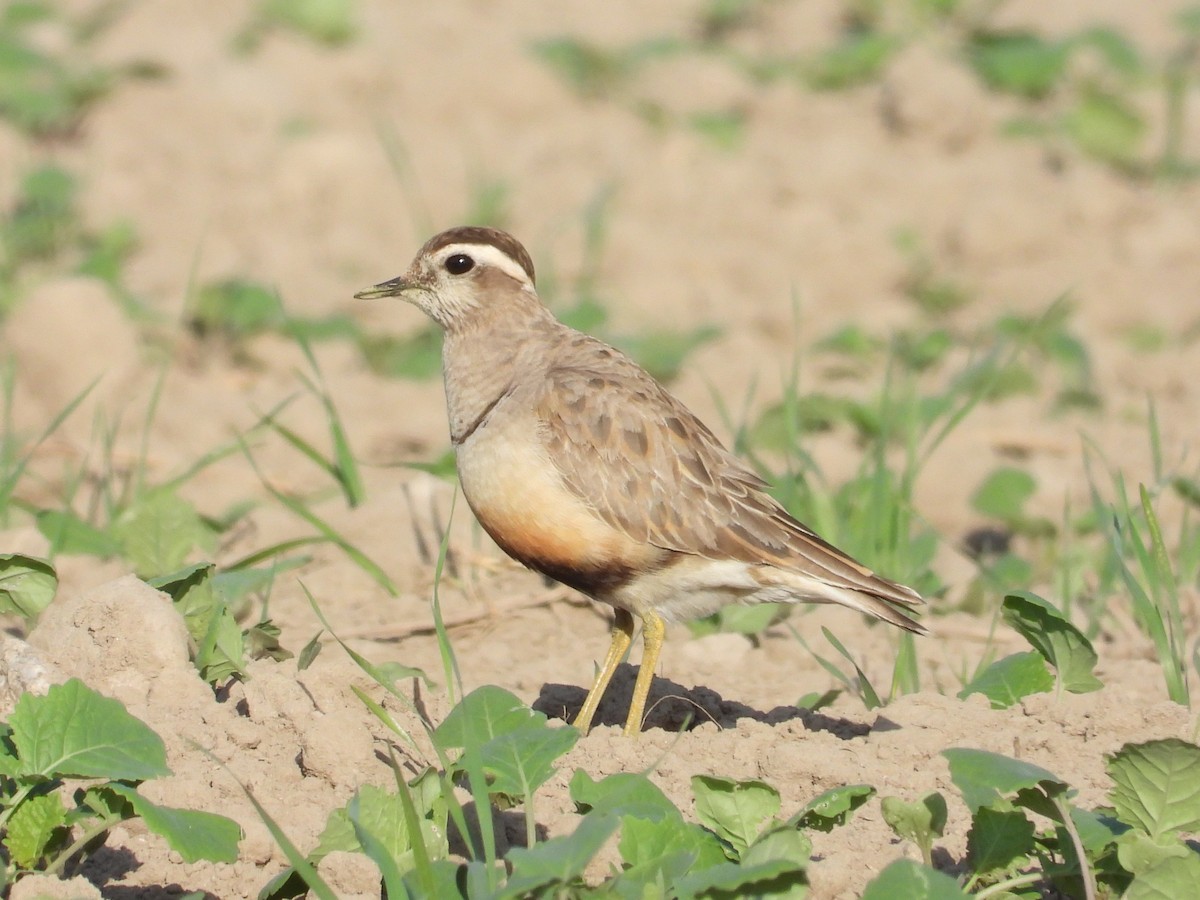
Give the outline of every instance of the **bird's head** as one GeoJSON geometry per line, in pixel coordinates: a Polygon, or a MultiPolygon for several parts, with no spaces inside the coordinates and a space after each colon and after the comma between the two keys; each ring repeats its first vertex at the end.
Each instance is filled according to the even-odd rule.
{"type": "Polygon", "coordinates": [[[540,305],[536,295],[534,266],[526,249],[511,235],[496,229],[472,226],[461,226],[442,232],[427,241],[404,274],[354,294],[359,299],[398,297],[420,308],[444,329],[452,329],[471,319],[475,311],[514,303],[527,304],[532,300],[540,305]]]}

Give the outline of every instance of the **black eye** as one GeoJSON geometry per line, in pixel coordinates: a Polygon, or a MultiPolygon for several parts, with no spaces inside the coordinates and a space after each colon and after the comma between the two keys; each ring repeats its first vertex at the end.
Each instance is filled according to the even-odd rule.
{"type": "Polygon", "coordinates": [[[475,264],[473,258],[465,254],[458,254],[448,257],[444,265],[445,269],[451,274],[456,275],[461,275],[471,270],[475,264]]]}

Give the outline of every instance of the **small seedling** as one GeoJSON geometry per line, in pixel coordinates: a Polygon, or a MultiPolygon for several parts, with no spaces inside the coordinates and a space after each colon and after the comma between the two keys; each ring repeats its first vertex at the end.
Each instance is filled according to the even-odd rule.
{"type": "Polygon", "coordinates": [[[139,817],[147,829],[163,837],[185,862],[204,860],[234,862],[242,830],[233,820],[211,813],[166,807],[150,802],[137,789],[147,779],[169,775],[163,742],[149,727],[128,713],[119,702],[96,693],[75,678],[50,688],[46,695],[22,694],[0,736],[0,832],[7,855],[6,884],[38,870],[59,874],[95,848],[95,839],[120,822],[139,817]],[[65,780],[82,781],[67,806],[62,788],[65,780]]]}

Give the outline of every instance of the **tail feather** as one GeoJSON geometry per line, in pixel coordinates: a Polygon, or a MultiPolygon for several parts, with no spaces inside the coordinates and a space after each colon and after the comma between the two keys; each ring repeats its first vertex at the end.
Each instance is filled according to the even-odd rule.
{"type": "Polygon", "coordinates": [[[794,593],[796,602],[831,603],[854,609],[919,635],[929,634],[928,629],[909,614],[910,608],[925,604],[924,599],[912,589],[876,576],[853,587],[833,584],[817,577],[803,573],[765,566],[758,575],[759,581],[789,588],[794,593]]]}

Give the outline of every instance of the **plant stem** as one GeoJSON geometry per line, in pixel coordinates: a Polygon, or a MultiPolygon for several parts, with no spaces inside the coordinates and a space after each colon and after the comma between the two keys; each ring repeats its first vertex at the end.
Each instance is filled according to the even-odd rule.
{"type": "Polygon", "coordinates": [[[1043,879],[1044,875],[1042,872],[1031,872],[989,886],[973,895],[978,900],[1004,892],[1011,888],[1030,884],[1034,884],[1043,879]]]}
{"type": "Polygon", "coordinates": [[[55,858],[45,869],[46,874],[57,875],[61,873],[67,862],[83,849],[89,842],[122,820],[120,816],[109,819],[101,819],[88,828],[84,829],[81,836],[55,858]]]}
{"type": "Polygon", "coordinates": [[[1059,797],[1055,797],[1053,801],[1056,808],[1062,818],[1064,828],[1070,837],[1079,863],[1081,878],[1084,886],[1085,900],[1095,900],[1097,890],[1094,875],[1087,859],[1080,835],[1070,814],[1070,807],[1059,797]]]}

